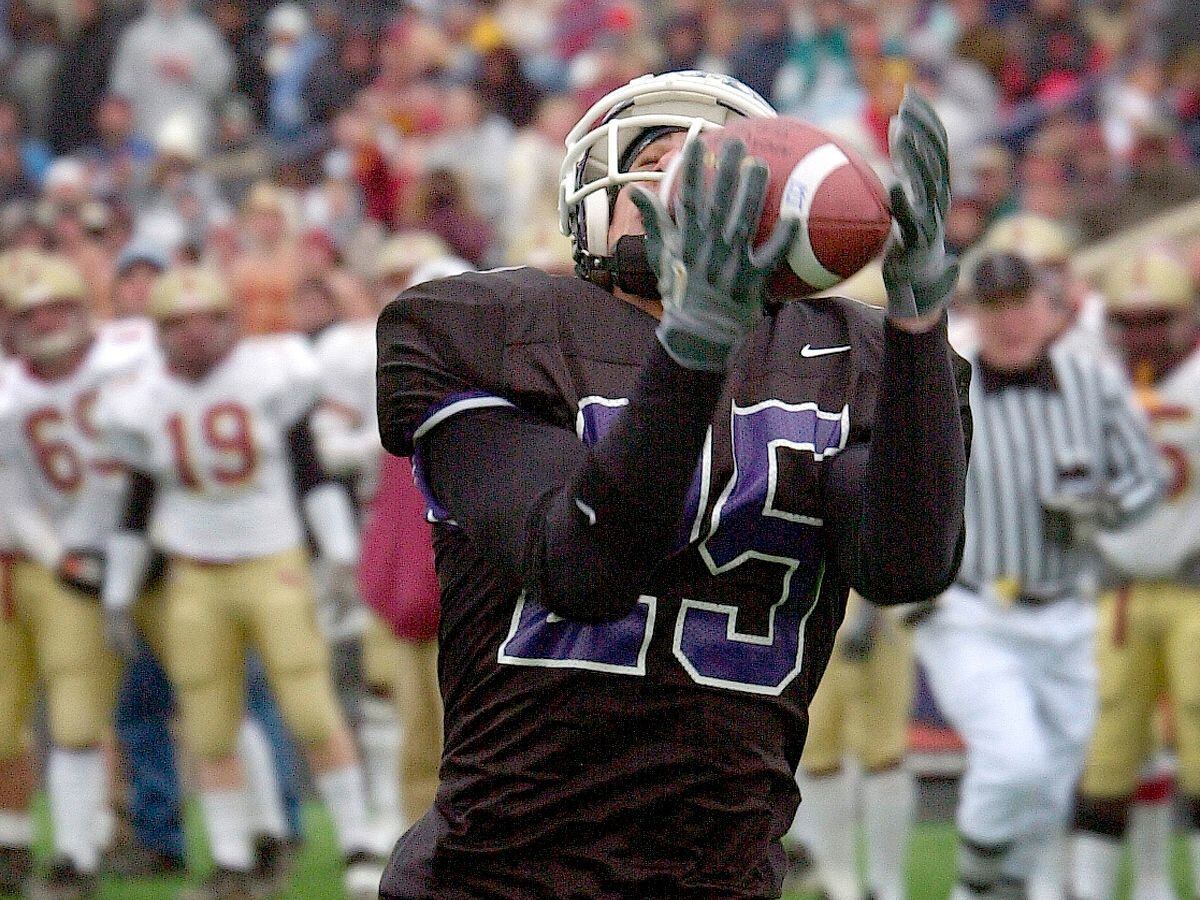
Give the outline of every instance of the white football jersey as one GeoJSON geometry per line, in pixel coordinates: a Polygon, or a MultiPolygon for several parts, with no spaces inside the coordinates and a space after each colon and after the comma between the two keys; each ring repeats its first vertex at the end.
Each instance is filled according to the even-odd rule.
{"type": "Polygon", "coordinates": [[[317,338],[312,347],[321,367],[321,396],[311,421],[314,437],[323,465],[330,473],[350,476],[373,484],[381,447],[378,434],[375,379],[376,357],[374,322],[347,322],[329,328],[317,338]]]}
{"type": "Polygon", "coordinates": [[[1183,563],[1200,554],[1200,350],[1197,350],[1153,389],[1137,392],[1150,421],[1151,433],[1169,469],[1168,490],[1165,498],[1153,512],[1126,529],[1100,535],[1100,547],[1108,562],[1126,575],[1143,579],[1170,578],[1178,574],[1183,563]]]}
{"type": "Polygon", "coordinates": [[[34,531],[31,518],[40,517],[51,529],[65,549],[102,549],[119,516],[124,484],[119,465],[101,443],[96,421],[96,405],[104,386],[141,370],[154,370],[158,365],[154,347],[144,333],[128,333],[101,328],[80,365],[68,376],[51,381],[41,379],[22,362],[12,366],[5,381],[0,412],[0,457],[7,480],[22,499],[15,504],[10,493],[6,516],[23,549],[35,556],[41,548],[28,546],[30,541],[37,541],[44,531],[34,531]]]}
{"type": "Polygon", "coordinates": [[[265,556],[299,545],[303,539],[287,433],[311,408],[317,398],[319,371],[316,359],[301,338],[291,336],[243,340],[199,382],[187,381],[163,367],[113,385],[101,398],[96,418],[110,451],[126,465],[152,476],[158,485],[150,528],[151,541],[168,554],[215,562],[231,562],[265,556]]]}

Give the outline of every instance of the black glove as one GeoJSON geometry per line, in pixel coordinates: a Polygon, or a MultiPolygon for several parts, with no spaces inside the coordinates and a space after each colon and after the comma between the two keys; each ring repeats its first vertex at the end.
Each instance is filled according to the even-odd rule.
{"type": "Polygon", "coordinates": [[[745,145],[736,138],[722,144],[711,194],[706,193],[702,143],[695,138],[684,145],[673,221],[659,198],[637,186],[630,196],[641,211],[646,231],[646,247],[649,263],[656,273],[664,312],[656,333],[665,350],[681,365],[692,370],[723,371],[735,346],[762,319],[767,280],[792,243],[798,227],[797,218],[780,219],[760,251],[751,246],[760,221],[769,170],[761,161],[746,157],[745,145]]]}
{"type": "Polygon", "coordinates": [[[888,315],[894,319],[915,318],[936,310],[949,298],[958,278],[958,262],[947,250],[944,224],[951,200],[947,136],[943,126],[931,106],[915,91],[906,89],[899,111],[889,125],[889,150],[900,181],[890,191],[892,213],[899,229],[899,239],[893,241],[885,256],[882,271],[888,298],[888,315]]]}
{"type": "Polygon", "coordinates": [[[60,562],[55,574],[60,582],[92,599],[99,600],[103,584],[105,567],[103,555],[92,551],[69,551],[60,562]]]}

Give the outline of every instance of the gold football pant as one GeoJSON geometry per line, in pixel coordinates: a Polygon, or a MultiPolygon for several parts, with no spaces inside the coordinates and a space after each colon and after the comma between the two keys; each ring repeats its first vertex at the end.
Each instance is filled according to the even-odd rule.
{"type": "Polygon", "coordinates": [[[249,647],[259,651],[272,690],[291,734],[302,744],[317,744],[329,738],[342,724],[332,689],[327,648],[318,628],[308,558],[300,547],[265,557],[228,564],[205,563],[181,558],[172,559],[163,593],[163,623],[168,673],[177,690],[184,742],[200,759],[217,759],[233,754],[243,713],[245,653],[249,647]]]}
{"type": "Polygon", "coordinates": [[[107,733],[114,700],[118,663],[105,646],[100,603],[62,584],[51,571],[27,559],[0,559],[0,758],[9,758],[23,751],[36,682],[44,684],[51,737],[55,744],[66,749],[84,749],[98,744],[107,733]]]}
{"type": "Polygon", "coordinates": [[[1084,796],[1103,798],[1129,797],[1134,791],[1144,762],[1154,749],[1155,733],[1153,725],[1158,700],[1164,693],[1169,697],[1176,719],[1180,785],[1189,796],[1200,796],[1200,639],[1200,589],[1166,582],[1150,582],[1131,585],[1102,597],[1097,641],[1100,693],[1099,719],[1089,750],[1081,787],[1084,796]]]}
{"type": "Polygon", "coordinates": [[[401,807],[404,821],[409,824],[415,823],[432,806],[438,786],[438,777],[442,745],[442,709],[437,670],[437,640],[416,643],[396,641],[398,665],[396,672],[395,693],[398,715],[402,730],[400,752],[401,807]]]}
{"type": "MultiPolygon", "coordinates": [[[[911,634],[886,615],[883,625],[869,654],[861,661],[847,660],[837,644],[809,709],[809,730],[801,761],[802,768],[810,774],[820,774],[838,769],[847,753],[855,757],[866,771],[879,771],[900,762],[905,757],[913,690],[914,668],[911,634]]],[[[850,604],[866,602],[852,594],[850,604]]],[[[852,605],[847,612],[847,620],[853,615],[852,605]]]]}

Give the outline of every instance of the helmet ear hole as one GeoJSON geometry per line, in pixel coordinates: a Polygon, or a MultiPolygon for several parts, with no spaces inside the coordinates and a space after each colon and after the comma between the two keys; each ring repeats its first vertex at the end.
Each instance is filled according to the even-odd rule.
{"type": "Polygon", "coordinates": [[[597,191],[585,197],[583,201],[587,242],[587,252],[593,256],[608,256],[609,197],[607,191],[597,191]]]}

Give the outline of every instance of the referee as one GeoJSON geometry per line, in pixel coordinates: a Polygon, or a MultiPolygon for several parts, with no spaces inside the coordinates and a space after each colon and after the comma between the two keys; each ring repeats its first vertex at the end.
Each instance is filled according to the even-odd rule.
{"type": "Polygon", "coordinates": [[[1063,827],[1094,719],[1095,683],[1093,655],[1095,558],[1091,538],[1096,529],[1121,525],[1151,508],[1163,488],[1155,451],[1123,378],[1096,357],[1053,342],[1062,325],[1051,281],[1024,257],[993,252],[981,257],[971,276],[970,292],[978,336],[970,398],[974,427],[966,496],[967,540],[957,581],[917,629],[916,647],[939,707],[967,743],[967,769],[961,785],[957,822],[960,835],[959,881],[952,899],[1024,897],[1043,853],[1063,827]]]}

